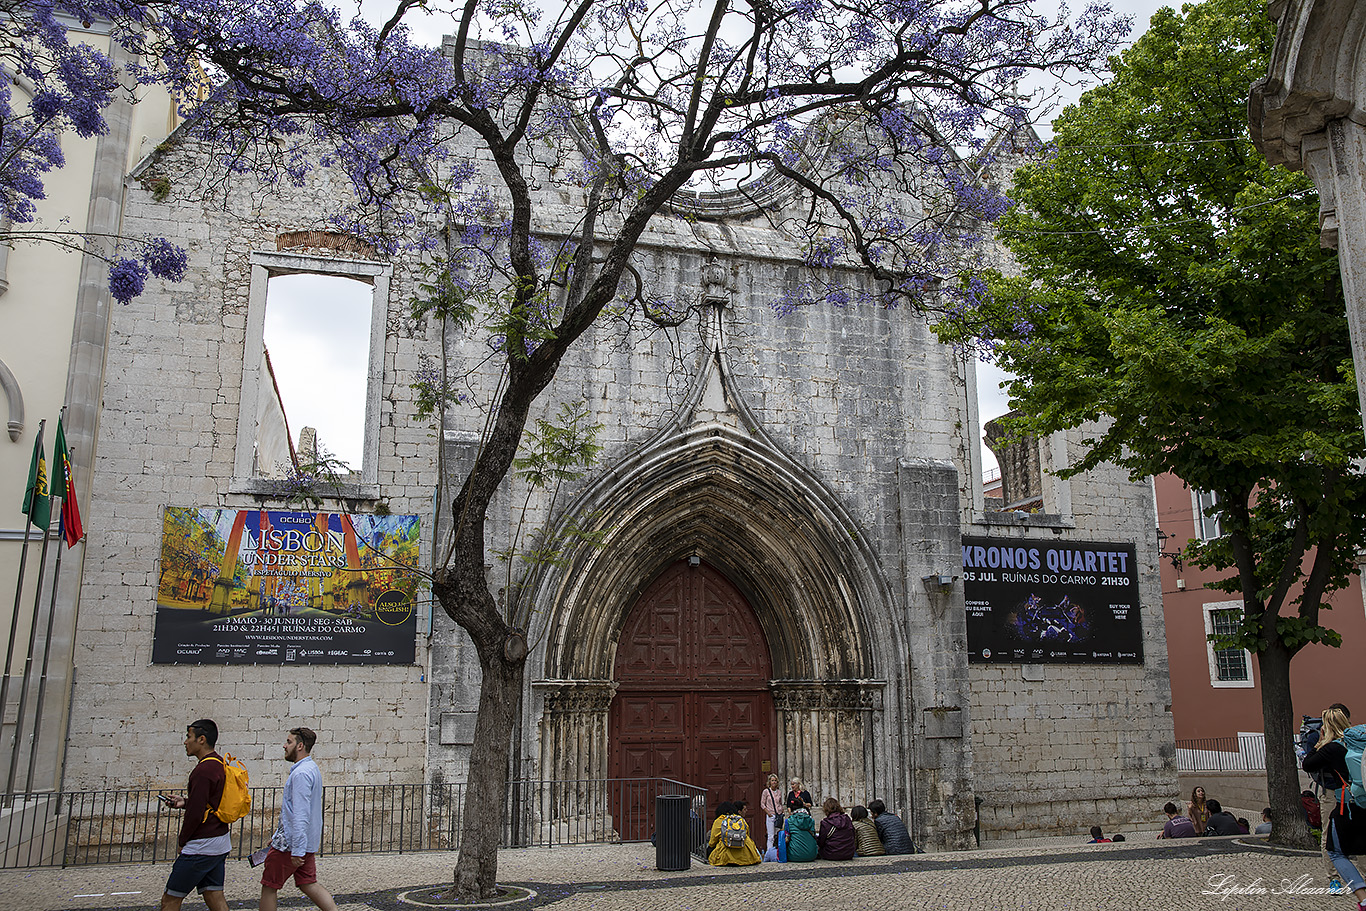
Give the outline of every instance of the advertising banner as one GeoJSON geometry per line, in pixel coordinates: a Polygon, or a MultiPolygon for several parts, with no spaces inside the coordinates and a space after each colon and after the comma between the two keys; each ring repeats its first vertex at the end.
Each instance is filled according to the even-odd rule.
{"type": "Polygon", "coordinates": [[[167,506],[164,513],[152,662],[156,663],[239,664],[412,664],[416,655],[416,598],[418,587],[419,517],[225,508],[187,508],[167,506]]]}
{"type": "Polygon", "coordinates": [[[970,663],[1065,663],[1122,664],[1143,662],[1142,640],[1134,545],[1119,543],[1092,543],[963,537],[963,575],[967,617],[967,635],[970,663]]]}

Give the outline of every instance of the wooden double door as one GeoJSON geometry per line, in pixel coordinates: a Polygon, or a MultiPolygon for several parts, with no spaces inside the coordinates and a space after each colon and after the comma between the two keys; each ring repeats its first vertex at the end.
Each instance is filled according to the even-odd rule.
{"type": "MultiPolygon", "coordinates": [[[[744,797],[750,803],[746,814],[760,844],[766,831],[759,800],[775,750],[773,702],[769,686],[772,672],[768,645],[753,611],[741,593],[715,568],[678,562],[664,571],[646,590],[627,616],[619,641],[614,671],[618,687],[610,710],[611,775],[619,779],[664,777],[707,787],[709,815],[720,801],[744,797]]],[[[626,839],[648,838],[654,827],[653,796],[643,792],[614,801],[618,832],[626,839]]]]}

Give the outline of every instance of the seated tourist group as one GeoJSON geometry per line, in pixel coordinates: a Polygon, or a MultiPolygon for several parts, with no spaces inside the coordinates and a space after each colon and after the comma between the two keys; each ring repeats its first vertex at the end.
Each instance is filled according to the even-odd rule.
{"type": "Polygon", "coordinates": [[[724,801],[717,806],[707,842],[708,862],[713,865],[752,865],[763,861],[808,862],[820,859],[841,861],[860,857],[917,853],[905,823],[878,798],[846,810],[836,797],[827,798],[817,810],[809,791],[803,788],[800,779],[792,779],[784,799],[778,776],[771,774],[759,803],[767,821],[762,851],[757,845],[744,814],[748,801],[744,799],[724,801]]]}

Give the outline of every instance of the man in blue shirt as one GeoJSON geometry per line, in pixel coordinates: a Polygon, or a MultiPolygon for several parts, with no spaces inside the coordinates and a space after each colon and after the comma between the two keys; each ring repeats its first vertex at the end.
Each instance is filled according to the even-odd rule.
{"type": "Polygon", "coordinates": [[[322,812],[322,781],[320,772],[310,753],[316,741],[316,733],[305,726],[290,730],[285,743],[285,758],[293,764],[284,787],[280,823],[272,837],[261,882],[260,911],[276,911],[278,891],[291,876],[300,890],[322,911],[338,911],[333,898],[317,881],[315,855],[321,846],[322,812]]]}

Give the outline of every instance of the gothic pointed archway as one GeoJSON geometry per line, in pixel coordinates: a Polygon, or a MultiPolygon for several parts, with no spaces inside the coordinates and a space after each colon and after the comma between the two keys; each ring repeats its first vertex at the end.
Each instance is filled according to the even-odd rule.
{"type": "MultiPolygon", "coordinates": [[[[707,786],[709,808],[736,796],[748,797],[751,831],[765,831],[756,799],[775,749],[770,653],[761,626],[743,595],[722,573],[707,564],[678,561],[664,570],[645,590],[628,613],[621,633],[613,673],[617,688],[610,708],[609,741],[612,778],[626,779],[663,777],[707,786]]],[[[619,807],[614,817],[642,830],[619,833],[626,839],[648,838],[653,807],[619,807]]]]}
{"type": "MultiPolygon", "coordinates": [[[[550,606],[539,623],[541,677],[531,682],[541,776],[556,780],[588,780],[625,774],[615,755],[618,739],[613,727],[617,693],[633,683],[616,670],[634,644],[635,612],[670,570],[681,573],[692,556],[737,592],[770,664],[766,686],[772,700],[772,752],[759,756],[754,786],[715,788],[712,799],[742,796],[757,803],[766,758],[781,778],[800,777],[814,792],[855,803],[871,792],[909,803],[911,745],[908,725],[887,723],[893,713],[907,711],[909,690],[902,685],[912,665],[899,623],[875,637],[870,619],[899,616],[868,536],[858,533],[859,523],[815,477],[763,441],[735,428],[710,423],[677,433],[619,463],[567,510],[583,528],[602,531],[591,546],[572,547],[565,560],[529,582],[527,597],[550,606]]],[[[687,706],[682,698],[669,708],[659,701],[638,708],[633,723],[657,732],[685,725],[687,706]]],[[[646,777],[686,766],[681,751],[668,766],[662,751],[637,750],[635,774],[646,777]]],[[[613,828],[640,829],[625,823],[622,802],[612,799],[613,828]]],[[[701,713],[700,695],[687,702],[701,713]]],[[[704,692],[699,681],[688,693],[704,692]]]]}

